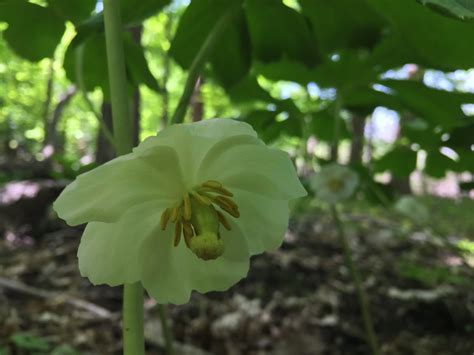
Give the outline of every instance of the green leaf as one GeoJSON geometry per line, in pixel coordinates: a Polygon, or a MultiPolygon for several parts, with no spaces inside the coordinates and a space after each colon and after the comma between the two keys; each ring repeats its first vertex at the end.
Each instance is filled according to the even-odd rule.
{"type": "Polygon", "coordinates": [[[298,61],[309,67],[315,66],[320,60],[320,55],[316,43],[316,39],[305,17],[293,9],[285,5],[279,0],[269,0],[265,1],[257,0],[245,0],[245,10],[249,28],[254,57],[260,61],[265,62],[273,62],[285,59],[292,61],[298,61]]]}
{"type": "Polygon", "coordinates": [[[403,39],[403,44],[412,56],[413,62],[427,67],[438,68],[444,70],[470,69],[474,60],[474,45],[465,38],[474,38],[474,23],[458,21],[438,14],[412,0],[366,0],[377,12],[386,17],[392,24],[392,29],[387,33],[403,39]]]}
{"type": "MultiPolygon", "coordinates": [[[[92,91],[97,87],[101,87],[105,92],[109,92],[105,39],[104,35],[100,33],[88,37],[81,45],[83,48],[83,80],[85,91],[92,91]]],[[[76,70],[76,54],[77,47],[73,46],[73,41],[66,51],[63,65],[67,76],[70,80],[77,83],[76,70]]]]}
{"type": "Polygon", "coordinates": [[[68,1],[60,0],[48,0],[48,4],[51,9],[53,9],[56,14],[65,20],[69,20],[76,24],[77,24],[89,17],[92,13],[95,8],[97,1],[95,0],[66,0],[68,1]]]}
{"type": "Polygon", "coordinates": [[[468,150],[474,145],[474,122],[465,126],[458,127],[453,129],[449,134],[449,138],[445,144],[453,148],[462,148],[468,150]]]}
{"type": "Polygon", "coordinates": [[[50,8],[44,7],[31,3],[20,0],[8,0],[0,3],[0,22],[8,22],[8,28],[4,31],[3,35],[8,44],[17,54],[26,59],[32,61],[38,61],[44,58],[53,56],[56,48],[60,41],[65,30],[65,25],[63,20],[50,8]]]}
{"type": "MultiPolygon", "coordinates": [[[[81,45],[83,48],[83,77],[85,89],[91,91],[98,87],[102,88],[107,96],[109,91],[107,60],[105,41],[105,37],[103,33],[98,33],[88,37],[81,45]]],[[[150,71],[141,46],[134,42],[129,33],[124,33],[124,46],[126,53],[125,58],[127,73],[127,78],[131,88],[143,83],[153,90],[159,91],[160,87],[150,71]]],[[[64,62],[64,66],[68,78],[72,81],[77,82],[76,71],[76,53],[77,47],[71,43],[66,52],[64,62]]]]}
{"type": "Polygon", "coordinates": [[[439,150],[438,150],[428,152],[426,159],[425,165],[424,172],[428,175],[435,178],[442,178],[446,175],[446,171],[451,170],[456,170],[456,162],[440,152],[439,150]]]}
{"type": "Polygon", "coordinates": [[[272,96],[258,84],[257,79],[253,76],[246,76],[239,82],[232,87],[228,92],[229,95],[232,101],[236,103],[242,103],[254,101],[258,101],[268,103],[275,102],[272,96]]]}
{"type": "Polygon", "coordinates": [[[470,19],[474,18],[474,0],[420,0],[424,5],[433,6],[447,11],[451,14],[456,16],[462,19],[470,19]]]}
{"type": "Polygon", "coordinates": [[[126,63],[127,72],[129,75],[129,79],[136,87],[140,84],[144,84],[151,89],[158,92],[161,90],[156,79],[151,72],[144,54],[144,48],[133,40],[132,37],[127,34],[124,38],[125,59],[126,63]]]}
{"type": "Polygon", "coordinates": [[[380,172],[389,171],[394,177],[398,178],[402,178],[410,175],[411,172],[415,170],[416,166],[416,159],[417,155],[416,152],[407,147],[401,146],[397,146],[383,156],[379,159],[374,162],[374,167],[376,172],[380,172]]]}
{"type": "Polygon", "coordinates": [[[303,14],[309,17],[313,26],[314,32],[320,49],[326,53],[331,54],[342,49],[344,50],[348,49],[373,48],[380,38],[386,21],[363,0],[339,0],[335,1],[321,0],[300,0],[303,14]]]}
{"type": "Polygon", "coordinates": [[[127,25],[138,25],[146,19],[154,15],[166,6],[170,4],[171,0],[120,0],[121,8],[121,12],[123,19],[123,23],[127,25]]]}
{"type": "Polygon", "coordinates": [[[239,82],[248,72],[250,68],[250,55],[249,42],[244,15],[240,6],[241,0],[222,1],[202,0],[194,0],[186,9],[180,20],[176,33],[173,39],[169,53],[183,68],[189,69],[194,59],[208,36],[214,28],[216,24],[228,10],[229,6],[236,6],[236,11],[231,23],[221,35],[218,44],[211,54],[209,59],[212,65],[213,71],[218,81],[227,88],[239,82]]]}
{"type": "Polygon", "coordinates": [[[44,339],[40,337],[33,335],[25,333],[16,333],[11,336],[10,339],[15,345],[19,349],[27,350],[32,351],[49,351],[50,347],[49,343],[44,339]]]}
{"type": "Polygon", "coordinates": [[[417,81],[403,80],[384,80],[379,83],[394,91],[390,94],[396,97],[406,110],[425,120],[428,123],[434,126],[438,125],[446,129],[450,129],[458,126],[462,126],[469,122],[469,118],[464,114],[461,108],[461,104],[474,103],[474,95],[469,93],[463,93],[451,92],[430,88],[417,81]]]}
{"type": "MultiPolygon", "coordinates": [[[[315,135],[317,139],[328,142],[332,142],[335,137],[334,135],[335,131],[335,123],[333,112],[333,106],[329,106],[328,108],[312,114],[310,126],[311,132],[315,135]]],[[[345,120],[341,120],[340,130],[339,135],[339,139],[346,139],[350,137],[349,129],[347,127],[347,123],[345,120]]]]}

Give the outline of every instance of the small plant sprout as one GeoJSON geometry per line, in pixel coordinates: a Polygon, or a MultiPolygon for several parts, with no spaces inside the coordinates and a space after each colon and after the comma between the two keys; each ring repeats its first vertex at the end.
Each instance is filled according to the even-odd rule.
{"type": "Polygon", "coordinates": [[[265,146],[248,124],[226,119],[214,119],[196,123],[174,125],[147,139],[130,153],[119,157],[102,166],[80,176],[64,190],[54,205],[58,215],[72,225],[88,223],[81,241],[78,254],[81,274],[95,284],[116,285],[141,282],[150,295],[160,303],[182,304],[188,301],[192,289],[202,292],[225,290],[247,275],[250,256],[278,248],[282,242],[289,216],[288,200],[306,195],[287,153],[265,146]]]}
{"type": "Polygon", "coordinates": [[[429,212],[425,205],[422,204],[419,200],[412,196],[403,196],[395,203],[394,208],[397,212],[406,217],[417,223],[421,223],[422,224],[427,222],[429,218],[429,212]]]}
{"type": "Polygon", "coordinates": [[[358,175],[347,167],[336,164],[331,164],[322,167],[319,173],[317,173],[310,179],[311,186],[317,198],[327,203],[332,204],[342,201],[350,197],[355,191],[358,185],[359,181],[358,175]]]}

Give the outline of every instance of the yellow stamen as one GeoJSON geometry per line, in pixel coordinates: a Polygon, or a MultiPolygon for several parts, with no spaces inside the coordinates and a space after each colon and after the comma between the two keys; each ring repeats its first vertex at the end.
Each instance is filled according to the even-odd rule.
{"type": "Polygon", "coordinates": [[[202,184],[202,186],[212,188],[222,188],[222,184],[220,182],[213,180],[208,180],[202,184]]]}
{"type": "Polygon", "coordinates": [[[174,223],[176,223],[179,217],[180,207],[179,205],[178,205],[173,208],[171,216],[171,221],[174,223]]]}
{"type": "Polygon", "coordinates": [[[232,197],[234,196],[233,193],[223,187],[215,187],[203,186],[197,189],[200,192],[210,192],[223,195],[225,196],[232,197]]]}
{"type": "Polygon", "coordinates": [[[191,207],[190,198],[188,193],[186,193],[183,200],[184,202],[184,212],[183,216],[186,221],[189,221],[191,218],[191,212],[192,214],[191,207]]]}
{"type": "Polygon", "coordinates": [[[183,224],[183,233],[185,242],[187,247],[189,248],[191,239],[193,237],[194,233],[191,225],[189,222],[185,221],[183,224]]]}
{"type": "Polygon", "coordinates": [[[223,213],[217,210],[216,210],[219,221],[229,232],[231,229],[231,227],[229,223],[225,217],[223,213]]]}
{"type": "Polygon", "coordinates": [[[231,207],[231,208],[239,210],[238,209],[238,205],[231,199],[227,197],[223,196],[218,196],[214,198],[216,199],[214,200],[218,200],[222,201],[231,207]]]}
{"type": "Polygon", "coordinates": [[[166,208],[164,212],[162,214],[160,220],[160,226],[163,231],[166,229],[168,222],[169,221],[171,212],[169,208],[166,208]]]}
{"type": "Polygon", "coordinates": [[[199,202],[207,206],[211,205],[212,203],[212,201],[207,197],[195,191],[191,191],[191,195],[196,198],[199,202]]]}
{"type": "Polygon", "coordinates": [[[220,207],[232,216],[236,218],[238,218],[240,217],[240,213],[237,208],[236,210],[221,200],[215,200],[215,201],[219,207],[220,207]]]}
{"type": "Polygon", "coordinates": [[[175,228],[173,242],[175,247],[178,246],[179,243],[181,238],[182,227],[182,223],[179,221],[177,221],[175,225],[175,228]]]}

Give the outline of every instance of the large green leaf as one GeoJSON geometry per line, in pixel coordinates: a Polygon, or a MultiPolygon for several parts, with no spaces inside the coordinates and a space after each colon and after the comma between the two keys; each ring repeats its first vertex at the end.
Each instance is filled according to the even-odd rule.
{"type": "Polygon", "coordinates": [[[320,55],[317,48],[316,39],[305,17],[293,9],[285,5],[279,0],[245,0],[245,11],[247,18],[254,56],[259,60],[263,62],[273,62],[286,59],[292,61],[299,61],[309,67],[316,65],[320,60],[320,55]]]}
{"type": "Polygon", "coordinates": [[[453,148],[460,148],[468,150],[474,145],[474,122],[465,126],[458,127],[449,132],[449,138],[446,143],[448,145],[453,148]]]}
{"type": "Polygon", "coordinates": [[[433,6],[442,10],[444,10],[451,14],[456,16],[462,19],[470,19],[474,18],[474,0],[420,0],[424,5],[433,6]]]}
{"type": "Polygon", "coordinates": [[[374,167],[376,172],[390,171],[393,176],[397,178],[402,178],[410,175],[411,172],[415,170],[416,166],[416,152],[407,147],[401,146],[397,146],[374,162],[374,167]]]}
{"type": "Polygon", "coordinates": [[[313,26],[315,35],[317,38],[320,49],[325,52],[330,54],[340,50],[366,48],[372,48],[378,41],[382,33],[385,20],[372,8],[367,4],[365,0],[339,0],[335,1],[325,0],[299,0],[301,5],[303,14],[309,17],[313,26]]]}
{"type": "Polygon", "coordinates": [[[60,41],[65,30],[65,25],[63,20],[50,8],[44,7],[31,3],[20,0],[7,0],[0,3],[0,22],[8,22],[8,28],[4,31],[3,36],[13,50],[22,57],[31,61],[38,61],[44,58],[53,56],[56,48],[60,41]]]}
{"type": "Polygon", "coordinates": [[[207,38],[218,22],[231,6],[236,7],[232,22],[220,36],[219,43],[213,51],[210,57],[214,73],[219,81],[228,88],[237,83],[247,74],[250,68],[250,53],[249,42],[244,15],[241,6],[241,0],[222,1],[202,0],[194,0],[186,9],[180,20],[176,33],[171,45],[170,54],[183,68],[188,69],[207,38]]]}
{"type": "Polygon", "coordinates": [[[60,0],[48,0],[48,6],[54,10],[56,14],[65,20],[69,20],[76,24],[77,24],[89,17],[92,13],[95,8],[97,1],[95,0],[66,0],[68,1],[60,0]]]}
{"type": "MultiPolygon", "coordinates": [[[[109,90],[106,47],[105,44],[105,37],[103,33],[98,33],[88,37],[80,46],[76,46],[70,45],[65,53],[64,66],[68,78],[72,81],[77,82],[77,70],[76,66],[77,60],[77,51],[79,47],[82,51],[83,79],[84,86],[87,91],[91,91],[98,87],[102,88],[105,94],[109,95],[109,90]]],[[[129,33],[125,33],[124,37],[125,57],[127,76],[130,88],[135,87],[139,84],[145,84],[153,90],[159,91],[159,87],[156,80],[152,75],[148,67],[143,51],[142,47],[133,41],[129,33]]]]}
{"type": "MultiPolygon", "coordinates": [[[[333,142],[335,138],[335,128],[334,109],[332,105],[325,109],[312,114],[311,117],[310,127],[311,133],[315,135],[317,139],[328,142],[333,142]]],[[[350,133],[345,120],[341,120],[339,128],[339,139],[346,139],[350,137],[350,133]]]]}
{"type": "Polygon", "coordinates": [[[259,85],[256,78],[253,76],[248,75],[230,89],[228,93],[232,101],[236,103],[244,103],[253,101],[256,102],[272,103],[275,101],[270,94],[259,85]]]}
{"type": "Polygon", "coordinates": [[[335,60],[328,59],[313,68],[309,68],[302,63],[295,60],[284,59],[272,62],[265,62],[259,61],[255,63],[254,68],[256,72],[263,75],[269,79],[276,81],[280,80],[293,81],[302,85],[306,85],[311,82],[317,83],[320,87],[327,88],[336,88],[344,90],[359,89],[367,87],[370,83],[375,82],[378,78],[378,71],[374,65],[364,57],[359,55],[354,51],[349,52],[342,52],[339,57],[335,60]]]}
{"type": "Polygon", "coordinates": [[[456,170],[456,162],[450,158],[443,154],[438,150],[428,152],[425,163],[424,172],[428,175],[435,178],[443,178],[448,170],[456,170]]]}
{"type": "Polygon", "coordinates": [[[443,128],[448,129],[464,125],[469,123],[469,118],[463,112],[461,108],[462,104],[474,103],[474,94],[466,93],[451,92],[430,88],[417,81],[401,80],[385,80],[379,82],[392,90],[391,95],[395,96],[398,100],[407,110],[420,117],[433,126],[439,125],[443,128]]]}
{"type": "Polygon", "coordinates": [[[392,23],[391,33],[403,39],[403,43],[413,56],[414,62],[428,67],[439,68],[445,70],[467,69],[471,68],[474,62],[474,45],[466,38],[474,38],[474,23],[459,21],[436,13],[413,0],[366,0],[376,10],[387,18],[392,23]]]}

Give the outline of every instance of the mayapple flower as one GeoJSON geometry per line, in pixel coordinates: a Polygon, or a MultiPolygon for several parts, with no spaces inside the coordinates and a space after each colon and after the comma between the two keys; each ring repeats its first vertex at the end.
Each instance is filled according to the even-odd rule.
{"type": "Polygon", "coordinates": [[[334,204],[342,201],[350,197],[355,191],[358,185],[359,181],[358,175],[353,171],[347,167],[336,164],[329,164],[331,165],[326,165],[321,168],[320,172],[314,174],[310,181],[311,186],[316,195],[317,198],[327,203],[334,204]]]}
{"type": "Polygon", "coordinates": [[[117,158],[91,171],[81,175],[63,191],[53,206],[59,215],[71,225],[88,223],[81,240],[78,255],[80,272],[94,284],[107,284],[113,286],[128,283],[141,282],[150,295],[160,303],[182,304],[188,301],[191,291],[205,292],[226,290],[245,276],[248,272],[250,256],[278,248],[282,242],[289,218],[289,200],[306,195],[288,155],[282,151],[265,146],[248,124],[226,119],[214,119],[196,123],[174,125],[147,139],[129,154],[117,158]]]}

